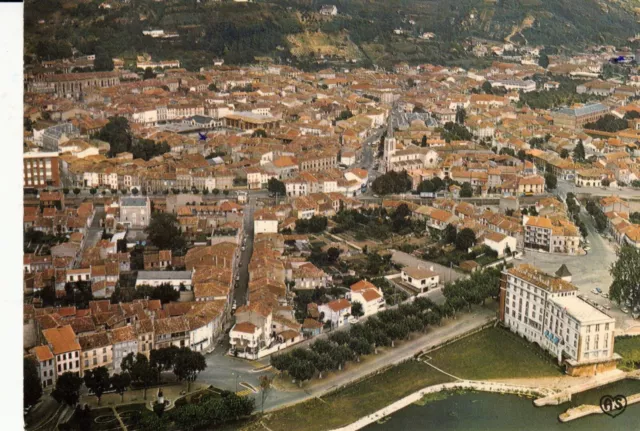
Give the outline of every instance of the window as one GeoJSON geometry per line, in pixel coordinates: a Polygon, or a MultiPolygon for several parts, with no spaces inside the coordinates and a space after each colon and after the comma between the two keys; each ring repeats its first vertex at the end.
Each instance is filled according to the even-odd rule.
{"type": "MultiPolygon", "coordinates": [[[[599,332],[600,328],[600,324],[596,324],[595,331],[595,332],[599,332]]],[[[596,338],[597,340],[597,335],[596,338]]]]}
{"type": "Polygon", "coordinates": [[[75,364],[76,368],[79,368],[79,361],[77,360],[76,359],[75,364]]]}
{"type": "Polygon", "coordinates": [[[605,331],[608,331],[609,329],[609,323],[606,323],[605,326],[605,331]]]}

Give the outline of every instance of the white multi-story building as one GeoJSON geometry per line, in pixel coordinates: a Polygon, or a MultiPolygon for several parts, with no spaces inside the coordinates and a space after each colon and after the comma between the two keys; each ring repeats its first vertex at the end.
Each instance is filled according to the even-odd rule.
{"type": "Polygon", "coordinates": [[[565,279],[549,275],[530,265],[525,264],[503,271],[500,299],[500,319],[509,329],[528,340],[537,344],[558,358],[558,363],[567,365],[567,373],[571,375],[593,375],[603,371],[615,368],[618,356],[613,352],[615,319],[598,310],[577,296],[578,288],[565,279]]]}

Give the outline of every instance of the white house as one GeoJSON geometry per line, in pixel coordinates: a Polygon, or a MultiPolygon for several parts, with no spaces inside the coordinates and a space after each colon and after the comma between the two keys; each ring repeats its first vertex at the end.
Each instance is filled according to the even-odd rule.
{"type": "Polygon", "coordinates": [[[263,211],[259,211],[254,216],[254,234],[265,233],[278,233],[278,222],[277,217],[273,214],[263,211]]]}
{"type": "Polygon", "coordinates": [[[517,241],[516,238],[496,232],[492,232],[485,235],[484,244],[486,245],[498,253],[498,257],[501,258],[506,254],[507,247],[508,251],[515,252],[516,250],[517,241]]]}
{"type": "Polygon", "coordinates": [[[422,293],[436,287],[439,282],[439,275],[433,271],[433,266],[429,270],[419,267],[406,267],[402,269],[401,276],[402,280],[417,289],[422,293]]]}
{"type": "Polygon", "coordinates": [[[149,285],[155,287],[165,284],[170,284],[177,290],[181,289],[180,288],[181,283],[189,290],[191,290],[192,282],[192,271],[138,271],[138,275],[136,281],[136,287],[143,285],[149,285]]]}
{"type": "Polygon", "coordinates": [[[385,300],[382,291],[370,282],[365,280],[362,280],[350,286],[350,296],[352,307],[355,302],[361,303],[363,307],[364,316],[370,316],[385,308],[385,300]]]}
{"type": "Polygon", "coordinates": [[[318,310],[321,314],[324,313],[324,322],[330,321],[332,328],[336,328],[342,326],[347,323],[347,319],[351,314],[351,303],[345,299],[338,299],[325,304],[318,306],[318,310]]]}

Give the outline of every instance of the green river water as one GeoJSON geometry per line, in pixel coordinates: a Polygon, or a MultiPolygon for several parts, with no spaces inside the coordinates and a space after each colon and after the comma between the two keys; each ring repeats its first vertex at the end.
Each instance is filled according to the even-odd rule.
{"type": "Polygon", "coordinates": [[[559,422],[558,416],[572,406],[583,404],[598,404],[602,395],[629,395],[640,392],[640,380],[625,380],[620,382],[574,395],[572,402],[557,406],[535,407],[532,399],[524,398],[513,395],[506,395],[478,392],[452,393],[444,399],[429,402],[422,406],[413,404],[397,412],[382,424],[375,423],[365,428],[369,431],[459,430],[470,431],[490,430],[545,431],[640,431],[640,403],[630,406],[620,415],[614,418],[604,415],[592,415],[565,423],[559,422]]]}

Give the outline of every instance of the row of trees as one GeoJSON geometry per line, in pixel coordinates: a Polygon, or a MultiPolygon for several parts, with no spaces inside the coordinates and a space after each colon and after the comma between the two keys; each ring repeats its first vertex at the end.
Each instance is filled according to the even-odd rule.
{"type": "Polygon", "coordinates": [[[143,285],[139,285],[135,287],[128,287],[116,286],[115,290],[111,297],[111,304],[117,304],[120,302],[130,302],[136,299],[142,299],[147,298],[155,300],[160,300],[162,304],[179,301],[180,291],[175,289],[170,283],[163,283],[158,286],[143,285]]]}
{"type": "Polygon", "coordinates": [[[108,123],[99,131],[96,137],[101,140],[109,143],[110,147],[108,155],[113,158],[117,153],[127,152],[131,152],[134,158],[140,158],[147,160],[170,151],[171,149],[167,142],[157,143],[151,140],[145,139],[134,139],[127,118],[116,116],[109,119],[108,123]]]}
{"type": "Polygon", "coordinates": [[[314,233],[318,233],[322,232],[326,229],[328,220],[327,221],[327,217],[315,215],[308,219],[297,219],[295,222],[295,229],[297,233],[301,234],[314,233]]]}
{"type": "Polygon", "coordinates": [[[573,193],[569,192],[566,197],[566,203],[568,211],[577,227],[579,228],[581,235],[585,238],[587,237],[588,233],[586,226],[579,216],[580,210],[580,206],[577,199],[573,193]]]}
{"type": "Polygon", "coordinates": [[[598,130],[608,132],[616,132],[628,128],[628,124],[626,120],[617,118],[617,117],[611,114],[607,114],[597,120],[597,121],[588,123],[583,126],[587,129],[598,130]]]}
{"type": "Polygon", "coordinates": [[[452,141],[456,141],[460,140],[465,141],[469,141],[473,139],[473,134],[464,126],[460,124],[452,122],[446,122],[442,131],[442,136],[445,140],[448,143],[452,141]]]}
{"type": "Polygon", "coordinates": [[[455,315],[457,312],[466,308],[470,311],[473,304],[484,304],[485,300],[490,297],[497,299],[499,294],[499,283],[501,271],[499,268],[488,268],[482,271],[477,271],[472,273],[470,278],[466,279],[459,279],[452,283],[446,283],[442,292],[446,299],[445,306],[446,313],[455,315]]]}
{"type": "Polygon", "coordinates": [[[331,333],[327,339],[319,339],[312,344],[310,349],[298,348],[288,353],[272,356],[271,363],[276,369],[285,372],[301,385],[303,381],[309,380],[317,374],[321,378],[327,372],[342,369],[347,362],[352,361],[360,362],[360,357],[376,353],[379,347],[394,347],[396,341],[406,339],[414,332],[425,331],[428,326],[440,324],[443,315],[439,307],[427,298],[418,298],[410,304],[402,304],[396,309],[384,310],[369,318],[365,323],[353,325],[349,330],[342,330],[331,333]]]}
{"type": "MultiPolygon", "coordinates": [[[[125,392],[131,386],[142,387],[144,391],[144,399],[146,400],[148,387],[161,381],[161,373],[172,370],[179,382],[187,382],[189,392],[191,382],[195,381],[198,374],[206,368],[206,362],[203,355],[188,348],[180,348],[173,346],[167,348],[152,350],[149,359],[141,353],[135,354],[131,353],[124,357],[121,364],[122,372],[110,376],[107,368],[103,366],[85,371],[83,378],[69,372],[65,373],[58,377],[55,388],[51,394],[56,401],[72,406],[78,404],[80,393],[80,389],[83,383],[91,393],[97,397],[99,406],[104,393],[113,390],[123,398],[125,392]]],[[[29,390],[25,392],[25,400],[33,405],[36,393],[30,384],[29,390]]]]}
{"type": "Polygon", "coordinates": [[[347,210],[339,211],[333,219],[336,224],[330,231],[335,234],[339,234],[348,231],[354,232],[355,239],[360,241],[369,238],[374,238],[377,240],[384,240],[388,238],[393,234],[407,234],[412,232],[419,235],[424,231],[425,227],[424,223],[419,220],[412,220],[410,210],[406,204],[401,204],[394,211],[390,212],[383,208],[353,210],[347,210]]]}
{"type": "Polygon", "coordinates": [[[592,200],[588,200],[586,204],[586,208],[588,212],[593,218],[595,223],[596,229],[600,232],[604,232],[608,226],[608,220],[606,216],[598,205],[592,200]]]}

